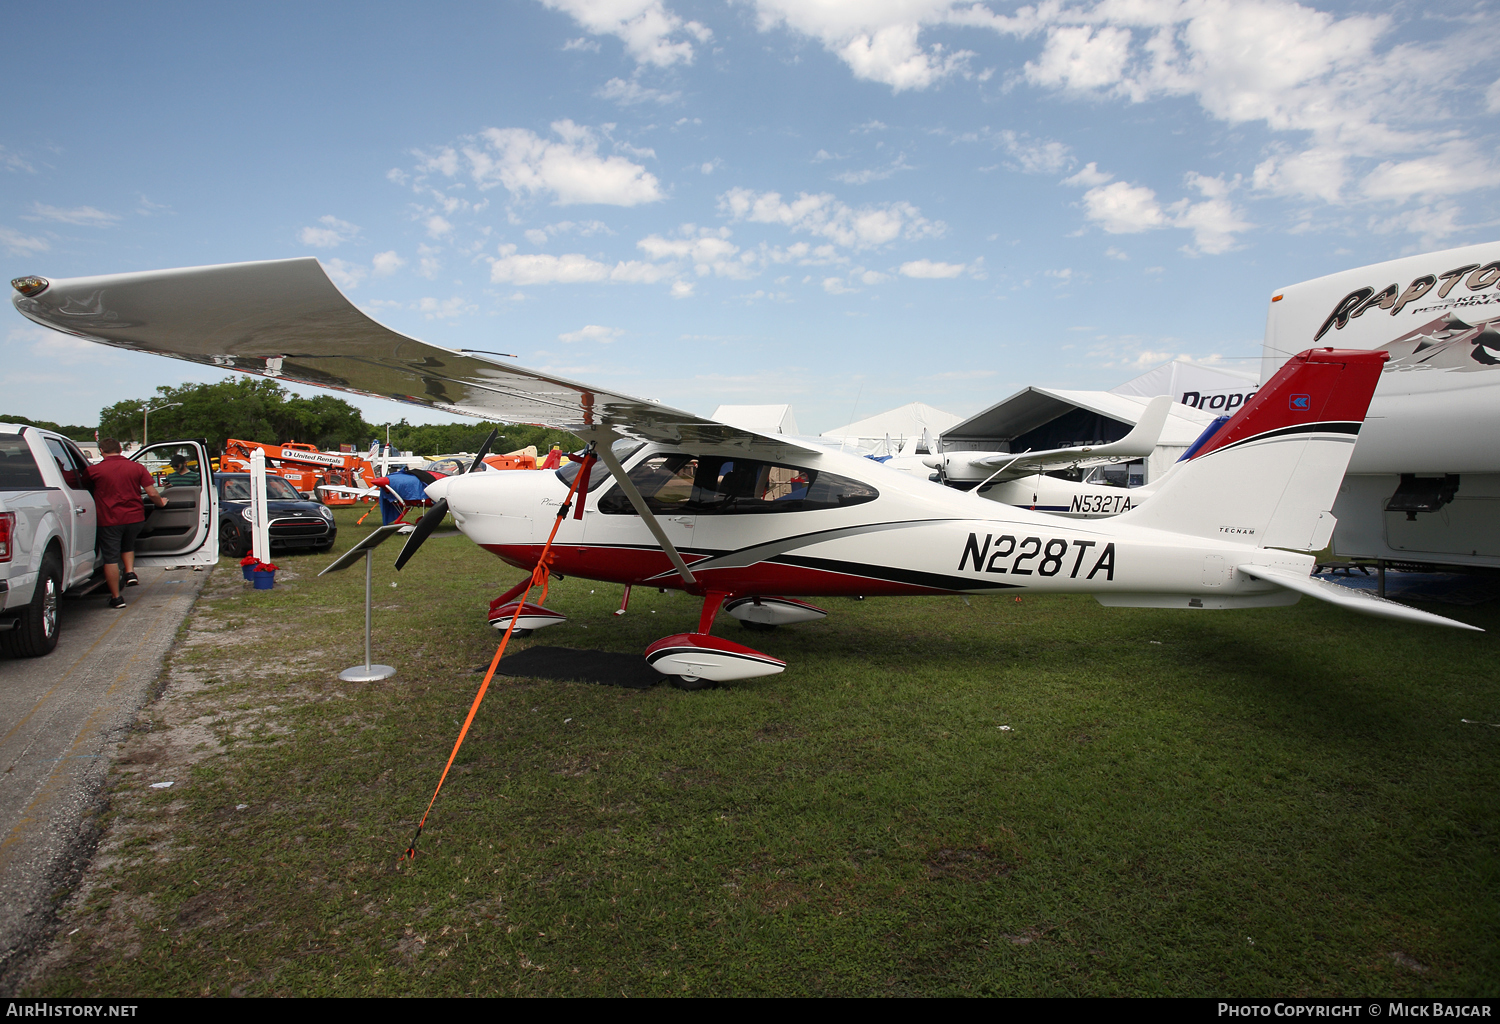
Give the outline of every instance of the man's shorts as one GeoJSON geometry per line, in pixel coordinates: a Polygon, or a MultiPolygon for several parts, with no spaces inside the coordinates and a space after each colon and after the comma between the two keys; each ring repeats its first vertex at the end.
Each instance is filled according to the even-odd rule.
{"type": "Polygon", "coordinates": [[[133,551],[135,543],[145,524],[144,520],[136,523],[98,526],[101,554],[106,565],[120,563],[122,550],[133,551]]]}

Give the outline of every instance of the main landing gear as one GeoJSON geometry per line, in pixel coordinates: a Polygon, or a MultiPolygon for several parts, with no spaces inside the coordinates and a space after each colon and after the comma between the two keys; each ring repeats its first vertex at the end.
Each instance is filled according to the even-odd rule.
{"type": "Polygon", "coordinates": [[[727,594],[711,592],[705,596],[697,632],[671,635],[653,643],[645,652],[646,662],[680,688],[690,690],[704,689],[718,683],[779,673],[785,669],[785,662],[731,641],[711,636],[709,632],[727,594]]]}
{"type": "MultiPolygon", "coordinates": [[[[709,634],[721,607],[750,630],[769,631],[782,624],[812,621],[826,617],[826,611],[808,603],[784,597],[752,596],[733,598],[717,591],[705,595],[697,631],[664,637],[649,646],[645,653],[646,662],[680,688],[690,690],[704,689],[725,682],[779,673],[785,669],[785,662],[751,648],[709,634]]],[[[515,618],[514,636],[525,637],[535,630],[566,621],[565,615],[540,605],[517,602],[529,585],[529,579],[491,602],[487,619],[492,627],[503,632],[515,618]]],[[[623,614],[629,602],[629,587],[619,610],[613,614],[623,614]]]]}

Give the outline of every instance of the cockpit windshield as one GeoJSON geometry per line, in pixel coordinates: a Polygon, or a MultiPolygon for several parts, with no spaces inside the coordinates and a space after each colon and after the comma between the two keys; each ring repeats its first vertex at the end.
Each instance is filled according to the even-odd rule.
{"type": "MultiPolygon", "coordinates": [[[[623,462],[641,448],[645,442],[631,438],[621,438],[612,443],[611,449],[616,459],[623,462]]],[[[597,464],[591,472],[587,490],[591,493],[613,478],[607,468],[601,464],[597,464]]],[[[571,462],[555,471],[558,479],[570,488],[581,467],[581,462],[571,462]]]]}

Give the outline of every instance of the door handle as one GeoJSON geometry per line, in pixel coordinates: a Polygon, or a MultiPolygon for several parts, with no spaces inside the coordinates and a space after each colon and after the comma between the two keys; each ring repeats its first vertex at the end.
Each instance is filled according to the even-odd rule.
{"type": "Polygon", "coordinates": [[[673,517],[668,521],[691,528],[696,520],[692,517],[673,517]]]}
{"type": "Polygon", "coordinates": [[[86,513],[86,508],[79,506],[75,506],[73,510],[75,515],[81,515],[86,513]]]}

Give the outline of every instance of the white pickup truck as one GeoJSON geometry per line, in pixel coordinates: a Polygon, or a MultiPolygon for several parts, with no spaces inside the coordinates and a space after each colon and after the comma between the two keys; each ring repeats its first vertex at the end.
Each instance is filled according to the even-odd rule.
{"type": "MultiPolygon", "coordinates": [[[[102,562],[97,549],[97,518],[87,461],[74,443],[62,435],[32,426],[0,423],[0,651],[14,657],[37,657],[52,652],[58,641],[58,604],[63,593],[90,591],[102,577],[102,562]]],[[[213,565],[218,555],[218,503],[205,442],[171,441],[148,446],[130,456],[151,471],[167,504],[161,509],[146,501],[147,522],[135,547],[137,567],[180,567],[213,565]]]]}

